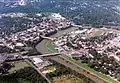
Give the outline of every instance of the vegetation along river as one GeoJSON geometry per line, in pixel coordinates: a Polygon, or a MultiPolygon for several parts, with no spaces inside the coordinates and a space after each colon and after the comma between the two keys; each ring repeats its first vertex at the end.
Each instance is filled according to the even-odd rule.
{"type": "MultiPolygon", "coordinates": [[[[46,40],[42,40],[36,47],[37,51],[43,54],[48,54],[52,52],[49,51],[48,50],[45,46],[46,40]]],[[[76,27],[72,27],[64,30],[58,31],[56,34],[49,36],[53,38],[58,37],[66,33],[73,31],[77,29],[76,27]]]]}

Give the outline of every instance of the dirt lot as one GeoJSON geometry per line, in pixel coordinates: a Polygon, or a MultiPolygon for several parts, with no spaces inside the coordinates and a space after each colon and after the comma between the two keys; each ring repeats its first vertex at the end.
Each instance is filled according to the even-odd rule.
{"type": "Polygon", "coordinates": [[[9,70],[10,73],[11,71],[11,73],[16,71],[25,67],[29,67],[30,65],[23,60],[19,61],[9,62],[11,63],[15,66],[13,67],[9,70]]]}
{"type": "Polygon", "coordinates": [[[51,83],[83,83],[83,81],[75,76],[73,75],[64,75],[60,77],[55,77],[53,78],[53,82],[51,83]]]}

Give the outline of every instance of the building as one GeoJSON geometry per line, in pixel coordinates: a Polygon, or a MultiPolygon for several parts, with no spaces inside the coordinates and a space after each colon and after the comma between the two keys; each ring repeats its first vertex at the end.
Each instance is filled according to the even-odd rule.
{"type": "Polygon", "coordinates": [[[33,58],[34,63],[33,61],[34,64],[38,64],[43,62],[43,60],[39,58],[33,58]]]}
{"type": "Polygon", "coordinates": [[[0,54],[0,64],[1,64],[7,60],[7,55],[5,54],[0,54]]]}

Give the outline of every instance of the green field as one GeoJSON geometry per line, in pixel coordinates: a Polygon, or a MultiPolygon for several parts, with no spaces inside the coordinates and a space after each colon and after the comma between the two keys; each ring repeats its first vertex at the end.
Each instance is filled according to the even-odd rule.
{"type": "Polygon", "coordinates": [[[13,64],[14,67],[13,67],[7,72],[11,73],[16,72],[18,70],[22,69],[26,67],[30,67],[30,65],[26,62],[23,60],[19,61],[17,61],[11,62],[9,63],[13,64]]]}
{"type": "MultiPolygon", "coordinates": [[[[88,72],[89,72],[94,75],[102,79],[108,83],[120,83],[118,81],[110,77],[96,71],[87,66],[87,64],[84,64],[79,61],[74,60],[64,55],[61,55],[61,57],[67,61],[71,62],[72,63],[80,68],[81,68],[87,71],[88,72]]],[[[46,41],[45,47],[51,52],[57,52],[56,48],[55,50],[55,45],[52,44],[52,41],[46,41]]]]}
{"type": "Polygon", "coordinates": [[[48,70],[54,70],[52,71],[56,70],[56,66],[48,66],[48,68],[47,66],[48,70]]]}

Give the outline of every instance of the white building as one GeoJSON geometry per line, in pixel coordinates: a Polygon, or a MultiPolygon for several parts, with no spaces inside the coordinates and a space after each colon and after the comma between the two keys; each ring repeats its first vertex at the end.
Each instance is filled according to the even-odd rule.
{"type": "Polygon", "coordinates": [[[38,58],[33,58],[34,62],[34,64],[42,63],[44,61],[42,59],[38,58]]]}

